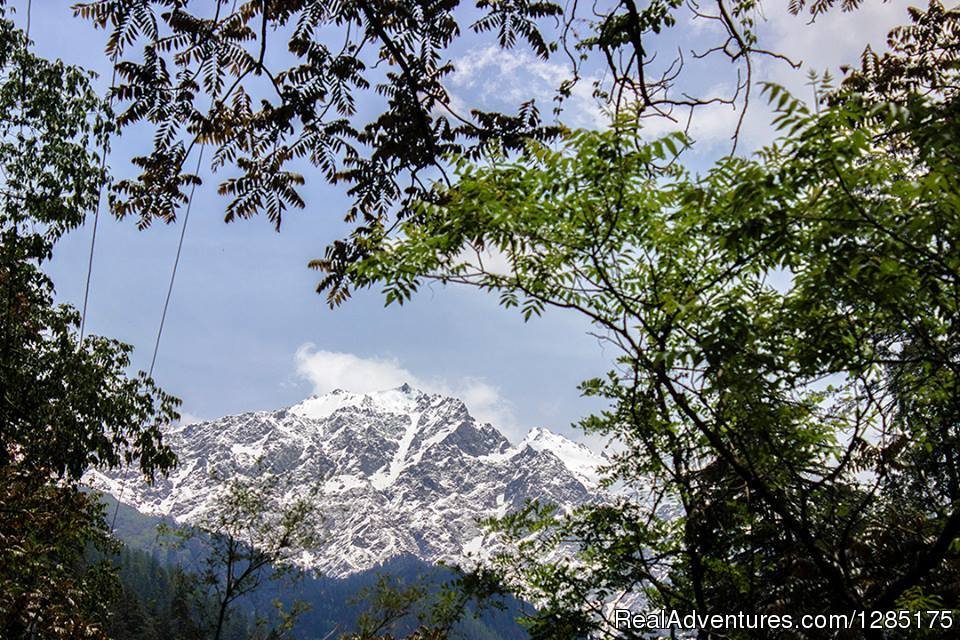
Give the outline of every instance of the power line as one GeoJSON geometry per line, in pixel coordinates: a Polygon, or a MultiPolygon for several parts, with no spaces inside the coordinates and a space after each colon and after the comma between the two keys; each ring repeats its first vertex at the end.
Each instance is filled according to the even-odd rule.
{"type": "MultiPolygon", "coordinates": [[[[103,195],[104,184],[101,184],[100,191],[95,209],[91,239],[89,251],[80,327],[80,342],[82,343],[85,332],[85,327],[92,274],[92,270],[100,212],[103,195]]],[[[103,177],[108,153],[108,137],[104,138],[100,168],[101,179],[103,177]]],[[[115,63],[114,65],[108,100],[108,106],[112,104],[114,90],[116,82],[117,73],[115,63]]]]}
{"type": "MultiPolygon", "coordinates": [[[[196,181],[194,181],[191,187],[180,235],[174,263],[172,270],[157,334],[150,366],[148,376],[152,377],[166,318],[169,305],[180,260],[184,239],[188,224],[194,195],[196,188],[196,181]]],[[[198,175],[201,167],[204,149],[205,147],[201,145],[196,167],[195,175],[198,175]]]]}

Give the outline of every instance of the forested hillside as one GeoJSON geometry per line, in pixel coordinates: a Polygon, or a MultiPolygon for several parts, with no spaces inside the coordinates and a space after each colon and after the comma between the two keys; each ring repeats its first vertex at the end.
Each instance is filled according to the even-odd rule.
{"type": "MultiPolygon", "coordinates": [[[[214,614],[215,602],[198,598],[196,576],[177,566],[161,561],[156,554],[125,546],[114,560],[119,569],[122,590],[112,605],[106,632],[112,640],[195,640],[203,635],[202,625],[214,614]]],[[[223,634],[224,640],[243,640],[258,637],[255,632],[255,620],[243,612],[237,612],[231,617],[223,634]]]]}
{"type": "MultiPolygon", "coordinates": [[[[202,567],[204,547],[198,540],[188,540],[180,546],[172,533],[159,534],[170,522],[141,514],[122,503],[116,512],[115,533],[125,546],[112,560],[118,565],[122,591],[112,608],[108,632],[112,640],[193,639],[204,636],[217,605],[198,581],[198,570],[202,567]]],[[[278,621],[274,600],[279,600],[288,611],[298,602],[308,607],[298,618],[290,637],[305,640],[340,637],[356,631],[359,618],[368,608],[381,577],[389,577],[389,583],[395,587],[419,585],[434,591],[455,575],[452,571],[429,565],[411,556],[400,556],[376,568],[341,579],[327,578],[306,574],[297,579],[268,582],[260,590],[237,602],[223,635],[223,640],[240,640],[284,636],[275,631],[272,637],[263,629],[273,629],[278,621]],[[262,619],[271,624],[258,626],[257,622],[262,619]]],[[[505,611],[490,606],[475,616],[471,613],[463,618],[458,627],[465,637],[478,640],[520,640],[528,636],[514,619],[525,609],[516,600],[509,600],[505,611]]],[[[418,623],[416,612],[390,627],[397,633],[410,632],[418,623]]],[[[108,496],[104,499],[111,517],[118,504],[108,496]]]]}

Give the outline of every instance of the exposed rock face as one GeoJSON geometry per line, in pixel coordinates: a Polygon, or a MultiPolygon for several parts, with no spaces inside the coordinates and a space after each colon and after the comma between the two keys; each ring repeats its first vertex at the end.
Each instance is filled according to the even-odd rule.
{"type": "Polygon", "coordinates": [[[314,569],[331,576],[345,576],[377,565],[405,552],[429,562],[465,563],[469,557],[486,551],[476,519],[505,513],[535,498],[569,508],[600,498],[596,468],[606,460],[582,445],[542,429],[535,429],[516,447],[491,425],[477,423],[459,399],[427,394],[406,386],[365,395],[339,391],[311,397],[287,409],[243,414],[171,428],[166,438],[179,456],[180,466],[169,476],[148,487],[132,471],[109,476],[95,472],[87,478],[94,487],[110,492],[143,512],[189,522],[199,520],[217,496],[213,472],[251,474],[267,471],[286,475],[295,491],[321,486],[320,509],[326,517],[327,543],[305,556],[314,569]]]}

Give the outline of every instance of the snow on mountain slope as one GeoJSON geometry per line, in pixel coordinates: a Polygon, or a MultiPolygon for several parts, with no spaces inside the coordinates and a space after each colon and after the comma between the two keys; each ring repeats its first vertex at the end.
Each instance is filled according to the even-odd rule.
{"type": "Polygon", "coordinates": [[[587,486],[593,488],[599,487],[601,477],[598,471],[608,463],[604,457],[596,453],[583,444],[575,442],[543,428],[534,428],[528,434],[519,447],[528,446],[539,452],[550,452],[563,462],[567,469],[587,486]]]}
{"type": "Polygon", "coordinates": [[[535,429],[515,447],[493,426],[476,422],[460,399],[424,393],[405,385],[391,390],[365,394],[338,391],[311,397],[287,409],[249,413],[173,427],[165,437],[179,456],[179,468],[149,487],[132,470],[110,475],[91,473],[88,482],[151,515],[168,515],[185,522],[197,521],[210,507],[217,489],[213,474],[280,472],[302,491],[321,486],[320,507],[329,536],[322,548],[309,550],[313,568],[332,576],[343,576],[372,567],[405,552],[429,562],[462,563],[484,550],[476,519],[505,513],[533,498],[555,503],[567,510],[602,498],[596,469],[606,460],[584,446],[543,429],[535,429]]]}

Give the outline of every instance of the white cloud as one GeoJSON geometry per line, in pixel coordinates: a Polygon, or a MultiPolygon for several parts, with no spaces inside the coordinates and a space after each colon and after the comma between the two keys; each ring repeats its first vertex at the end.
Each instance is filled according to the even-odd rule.
{"type": "Polygon", "coordinates": [[[513,273],[513,263],[508,254],[493,246],[484,247],[481,251],[471,245],[463,248],[457,256],[455,261],[464,263],[475,269],[481,269],[486,272],[502,275],[509,275],[513,273]]]}
{"type": "MultiPolygon", "coordinates": [[[[555,105],[554,98],[562,82],[571,76],[568,64],[543,60],[524,50],[503,49],[493,44],[485,47],[473,49],[454,61],[455,72],[451,75],[451,84],[459,93],[453,93],[450,105],[479,104],[482,109],[510,110],[521,102],[534,98],[543,118],[548,121],[555,105]],[[465,100],[461,93],[472,93],[470,100],[465,100]]],[[[610,119],[605,113],[601,102],[593,96],[593,83],[597,77],[587,75],[572,88],[570,97],[563,102],[562,121],[573,127],[596,128],[606,126],[610,119]]]]}
{"type": "Polygon", "coordinates": [[[295,356],[297,374],[311,382],[317,394],[327,393],[335,389],[342,389],[359,393],[383,390],[399,386],[406,382],[415,386],[415,376],[401,366],[395,359],[363,358],[350,353],[334,352],[316,349],[315,345],[307,343],[297,349],[295,356]]]}
{"type": "Polygon", "coordinates": [[[182,411],[180,415],[179,425],[187,425],[202,422],[204,421],[204,418],[190,413],[186,411],[182,411]]]}
{"type": "MultiPolygon", "coordinates": [[[[687,133],[697,145],[711,147],[720,143],[729,144],[741,114],[741,102],[735,105],[724,102],[714,102],[698,106],[689,122],[687,133]]],[[[688,109],[676,109],[674,115],[675,121],[659,115],[651,115],[643,119],[643,133],[646,138],[651,139],[662,137],[672,132],[685,130],[689,113],[688,109]]],[[[718,84],[700,93],[701,100],[721,99],[728,100],[736,93],[735,87],[731,85],[718,84]]]]}
{"type": "MultiPolygon", "coordinates": [[[[855,11],[845,12],[835,8],[818,17],[811,25],[809,13],[795,16],[789,13],[786,3],[767,3],[757,15],[760,46],[781,53],[803,64],[800,70],[793,69],[783,60],[754,55],[754,82],[771,81],[782,84],[805,100],[812,96],[805,77],[810,68],[820,73],[827,69],[836,77],[840,77],[839,66],[856,63],[866,44],[881,52],[886,48],[886,35],[893,26],[908,22],[906,9],[912,0],[889,0],[882,3],[865,3],[855,11]]],[[[545,62],[524,49],[506,49],[491,45],[472,49],[454,61],[455,71],[451,77],[451,105],[462,112],[467,103],[486,109],[508,110],[524,100],[534,97],[544,117],[549,119],[557,88],[570,74],[570,64],[560,55],[545,62]]],[[[691,13],[679,26],[677,35],[686,58],[685,78],[694,84],[683,89],[693,94],[705,97],[732,95],[737,70],[719,54],[700,62],[688,54],[723,38],[723,31],[715,21],[692,18],[691,13]]],[[[727,152],[743,106],[739,100],[736,108],[726,104],[712,104],[698,109],[693,118],[690,133],[697,142],[697,153],[727,152]]],[[[594,60],[565,102],[561,120],[572,127],[603,128],[610,122],[602,103],[593,96],[593,83],[602,77],[603,65],[594,60]]],[[[772,115],[756,84],[752,91],[751,104],[741,130],[741,151],[749,151],[772,141],[775,133],[770,126],[772,115]]],[[[647,137],[657,137],[684,127],[687,113],[677,110],[678,122],[651,117],[644,125],[647,137]]]]}
{"type": "Polygon", "coordinates": [[[909,21],[907,7],[914,3],[903,0],[891,0],[883,3],[865,3],[855,11],[845,12],[835,8],[821,15],[811,25],[809,14],[793,15],[788,12],[787,3],[771,3],[765,7],[766,22],[761,25],[762,35],[768,47],[782,53],[803,64],[803,72],[794,72],[786,65],[775,63],[770,69],[772,78],[794,85],[790,88],[800,89],[805,79],[806,70],[811,69],[821,72],[828,68],[836,75],[840,65],[856,63],[867,43],[876,50],[886,50],[886,37],[891,28],[909,21]]]}
{"type": "Polygon", "coordinates": [[[359,393],[364,393],[394,388],[406,383],[423,391],[457,397],[465,403],[473,416],[481,422],[489,422],[515,440],[527,431],[518,424],[510,404],[501,394],[498,388],[478,378],[467,377],[454,381],[439,378],[421,377],[408,370],[395,358],[362,357],[351,353],[327,351],[317,348],[313,343],[306,343],[298,348],[295,354],[296,374],[312,384],[314,393],[323,394],[338,389],[359,393]]]}

